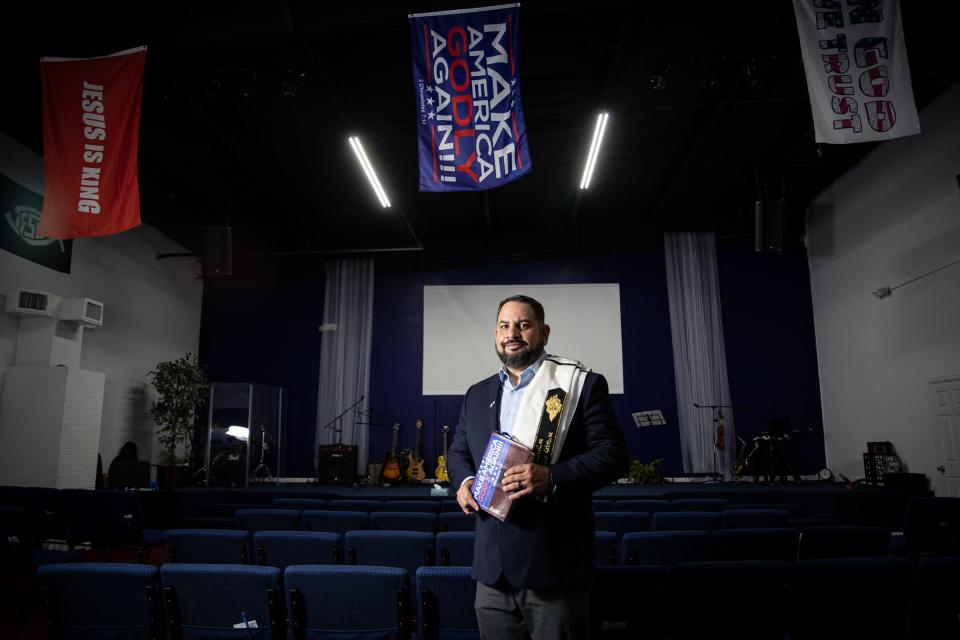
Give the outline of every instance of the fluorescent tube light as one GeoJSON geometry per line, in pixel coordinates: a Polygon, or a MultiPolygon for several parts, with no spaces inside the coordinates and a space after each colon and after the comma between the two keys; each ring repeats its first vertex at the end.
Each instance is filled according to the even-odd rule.
{"type": "Polygon", "coordinates": [[[366,176],[382,207],[387,208],[391,206],[390,202],[377,177],[373,167],[365,153],[358,137],[354,136],[350,136],[349,141],[358,160],[366,176]]]}
{"type": "Polygon", "coordinates": [[[598,116],[593,138],[588,154],[586,164],[580,186],[582,190],[588,188],[591,180],[599,151],[601,145],[608,118],[608,113],[602,111],[598,116]]]}

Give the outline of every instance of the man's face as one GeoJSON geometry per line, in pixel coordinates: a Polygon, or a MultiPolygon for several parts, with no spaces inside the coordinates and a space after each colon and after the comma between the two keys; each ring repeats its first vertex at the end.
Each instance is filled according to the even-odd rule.
{"type": "Polygon", "coordinates": [[[549,334],[549,325],[539,325],[533,310],[528,304],[512,301],[503,305],[498,315],[495,337],[495,346],[497,353],[504,365],[514,369],[524,369],[531,365],[543,353],[549,334]]]}

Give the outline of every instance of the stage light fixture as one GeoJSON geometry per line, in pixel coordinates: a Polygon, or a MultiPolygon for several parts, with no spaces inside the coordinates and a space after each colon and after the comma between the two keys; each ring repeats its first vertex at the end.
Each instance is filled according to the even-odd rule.
{"type": "Polygon", "coordinates": [[[390,202],[378,179],[374,169],[372,165],[364,152],[363,147],[358,137],[350,135],[349,140],[350,144],[366,176],[382,207],[387,208],[391,206],[390,202]]]}
{"type": "Polygon", "coordinates": [[[591,180],[601,145],[608,118],[608,113],[602,111],[598,116],[593,137],[588,154],[584,171],[580,185],[580,189],[584,190],[588,188],[591,180]]]}
{"type": "Polygon", "coordinates": [[[249,437],[249,428],[237,425],[232,425],[227,428],[226,435],[230,436],[242,441],[248,441],[249,437]]]}

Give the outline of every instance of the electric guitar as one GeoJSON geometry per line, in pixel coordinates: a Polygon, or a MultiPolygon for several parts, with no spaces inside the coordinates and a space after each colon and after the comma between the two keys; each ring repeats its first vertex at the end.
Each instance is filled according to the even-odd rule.
{"type": "Polygon", "coordinates": [[[421,446],[422,420],[418,418],[416,421],[416,442],[415,451],[410,454],[408,458],[408,464],[406,472],[406,478],[411,481],[417,482],[421,482],[425,479],[424,460],[421,456],[421,446]]]}
{"type": "Polygon", "coordinates": [[[395,422],[392,428],[393,432],[392,437],[392,444],[390,452],[386,455],[383,467],[381,471],[381,481],[391,482],[397,480],[401,477],[401,471],[397,455],[398,437],[400,424],[395,422]]]}
{"type": "Polygon", "coordinates": [[[449,482],[449,479],[446,466],[446,459],[448,444],[448,439],[449,426],[445,425],[442,428],[442,454],[437,459],[435,475],[437,482],[441,483],[445,483],[449,482]]]}

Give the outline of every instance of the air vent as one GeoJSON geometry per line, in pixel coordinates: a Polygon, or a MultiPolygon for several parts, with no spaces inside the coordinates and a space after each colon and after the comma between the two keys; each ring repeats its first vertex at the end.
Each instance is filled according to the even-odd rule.
{"type": "Polygon", "coordinates": [[[66,298],[61,303],[58,317],[60,321],[76,322],[81,324],[88,328],[92,328],[102,326],[104,305],[100,302],[87,298],[66,298]]]}
{"type": "Polygon", "coordinates": [[[5,313],[16,316],[25,317],[54,317],[60,298],[43,291],[19,289],[14,289],[6,295],[5,313]]]}
{"type": "Polygon", "coordinates": [[[19,297],[18,307],[23,310],[46,311],[49,300],[48,294],[43,293],[31,292],[20,290],[19,297]]]}

